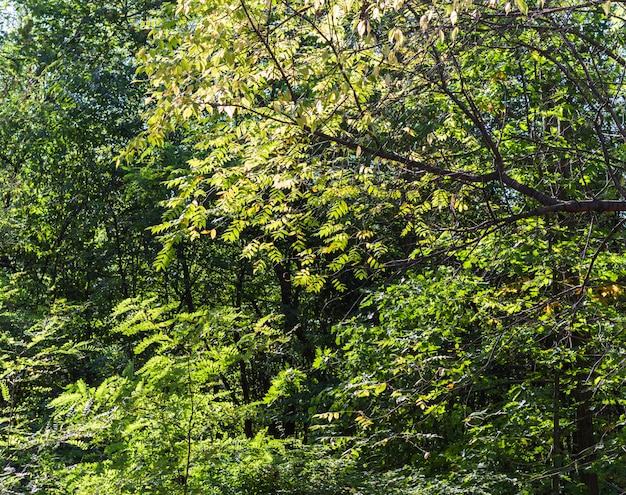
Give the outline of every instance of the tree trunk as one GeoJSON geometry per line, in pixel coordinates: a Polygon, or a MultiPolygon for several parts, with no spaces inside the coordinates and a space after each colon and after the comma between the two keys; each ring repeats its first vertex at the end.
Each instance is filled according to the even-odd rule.
{"type": "Polygon", "coordinates": [[[593,421],[593,413],[591,407],[592,392],[585,387],[586,376],[579,376],[577,382],[577,387],[574,393],[574,397],[577,402],[574,437],[574,457],[577,462],[581,480],[587,488],[587,495],[600,495],[598,475],[587,468],[596,459],[595,450],[596,443],[595,441],[593,421]]]}
{"type": "Polygon", "coordinates": [[[183,302],[189,312],[193,312],[195,310],[195,306],[193,300],[192,286],[193,284],[190,273],[189,267],[184,250],[183,246],[178,245],[177,248],[177,253],[179,262],[180,262],[183,274],[183,302]]]}
{"type": "MultiPolygon", "coordinates": [[[[246,405],[250,404],[250,386],[248,378],[246,362],[242,360],[239,363],[239,367],[240,383],[242,391],[243,403],[246,405]]],[[[235,298],[235,306],[238,310],[242,310],[243,290],[246,268],[245,263],[243,263],[239,272],[237,280],[235,298]]],[[[244,432],[247,438],[253,438],[253,426],[251,418],[247,417],[244,420],[244,432]]],[[[234,331],[234,337],[235,343],[239,343],[240,339],[239,331],[234,331]]]]}

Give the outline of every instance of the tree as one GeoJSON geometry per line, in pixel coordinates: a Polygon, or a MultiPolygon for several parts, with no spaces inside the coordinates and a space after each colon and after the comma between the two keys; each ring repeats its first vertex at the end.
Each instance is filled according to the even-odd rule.
{"type": "MultiPolygon", "coordinates": [[[[147,129],[128,154],[163,145],[176,130],[184,129],[197,152],[182,176],[170,184],[180,191],[169,203],[172,213],[161,226],[167,251],[182,236],[220,235],[226,240],[244,239],[243,255],[255,260],[258,266],[291,267],[289,280],[306,290],[349,290],[384,267],[389,272],[399,256],[420,267],[443,262],[479,274],[497,291],[528,292],[528,303],[512,303],[512,322],[539,336],[544,331],[527,319],[537,308],[552,314],[544,348],[527,349],[517,340],[515,350],[529,360],[541,349],[549,354],[565,349],[554,370],[548,364],[536,373],[552,387],[553,493],[573,470],[564,464],[564,449],[582,469],[580,480],[589,493],[598,493],[598,423],[604,421],[594,405],[594,383],[601,383],[607,356],[620,347],[605,350],[596,322],[609,317],[601,304],[616,307],[623,275],[615,270],[615,236],[621,232],[626,205],[623,186],[623,55],[623,5],[619,2],[491,2],[481,7],[468,2],[247,2],[198,1],[181,2],[164,12],[162,24],[152,32],[153,48],[142,51],[144,70],[153,88],[147,129]],[[615,294],[617,300],[606,300],[605,294],[615,294]]],[[[535,404],[547,401],[545,393],[534,396],[535,404]]],[[[511,366],[504,373],[522,373],[511,366]]]]}
{"type": "MultiPolygon", "coordinates": [[[[201,154],[201,159],[192,163],[198,183],[189,186],[200,196],[205,181],[225,192],[242,201],[270,170],[275,173],[273,189],[292,192],[295,180],[319,173],[318,160],[340,164],[343,171],[380,161],[434,186],[429,201],[460,214],[476,204],[489,209],[486,222],[493,224],[557,212],[621,212],[620,143],[624,138],[619,78],[624,62],[619,53],[620,6],[605,1],[551,7],[543,2],[531,9],[520,0],[515,13],[494,3],[477,9],[456,1],[430,5],[397,4],[381,6],[353,4],[233,3],[227,17],[209,1],[181,2],[154,34],[155,48],[144,52],[144,68],[155,89],[151,100],[164,106],[151,111],[146,139],[158,145],[174,127],[189,121],[215,126],[216,141],[201,136],[197,146],[221,151],[220,155],[201,154]],[[200,175],[237,158],[242,166],[223,167],[209,178],[200,175]],[[582,32],[579,26],[593,27],[582,32]],[[230,120],[237,125],[220,124],[230,120]]],[[[226,196],[220,204],[225,211],[239,208],[226,196]]]]}
{"type": "Polygon", "coordinates": [[[16,29],[2,34],[0,152],[0,327],[0,390],[2,417],[3,489],[52,493],[346,493],[621,493],[626,482],[616,467],[624,461],[624,285],[623,252],[624,196],[623,2],[494,0],[479,6],[465,0],[364,2],[336,1],[181,0],[177,3],[117,1],[103,6],[86,0],[25,0],[17,5],[16,29]]]}
{"type": "Polygon", "coordinates": [[[76,462],[77,450],[51,445],[56,430],[50,419],[49,402],[74,380],[99,381],[123,369],[128,359],[123,343],[113,342],[107,317],[117,300],[138,293],[143,287],[155,285],[147,279],[156,244],[144,228],[160,217],[154,197],[162,193],[157,180],[144,171],[141,195],[137,180],[131,182],[126,171],[116,170],[112,158],[139,131],[141,87],[131,85],[134,75],[133,52],[146,38],[137,31],[139,17],[151,7],[142,3],[109,4],[107,10],[91,2],[24,2],[11,2],[15,26],[2,32],[0,63],[1,98],[0,151],[0,328],[2,335],[2,356],[0,367],[2,432],[0,436],[3,464],[0,490],[7,493],[53,489],[47,474],[59,457],[76,462]]]}
{"type": "Polygon", "coordinates": [[[133,264],[145,250],[154,249],[149,234],[140,232],[150,223],[150,214],[139,217],[137,212],[150,206],[157,219],[154,196],[161,194],[157,178],[141,195],[125,177],[125,171],[115,169],[113,158],[140,129],[139,111],[142,93],[140,86],[132,84],[134,69],[132,54],[145,40],[138,32],[138,24],[151,8],[142,4],[110,4],[105,10],[89,2],[16,2],[22,25],[8,36],[3,46],[5,57],[1,138],[3,143],[2,172],[4,179],[1,254],[5,267],[14,272],[20,272],[45,294],[47,286],[55,286],[55,296],[87,300],[97,292],[102,299],[132,296],[150,263],[133,264]]]}
{"type": "Polygon", "coordinates": [[[623,321],[620,310],[607,301],[593,297],[578,311],[553,300],[546,304],[545,286],[538,278],[497,286],[489,275],[482,277],[441,267],[434,272],[411,274],[382,290],[373,291],[364,302],[360,316],[336,328],[340,348],[321,350],[315,365],[321,369],[340,371],[341,384],[327,390],[333,402],[328,411],[318,415],[314,427],[319,437],[333,438],[345,450],[353,449],[369,464],[386,470],[401,467],[426,476],[436,493],[453,493],[460,488],[470,493],[579,493],[581,480],[589,487],[591,474],[598,476],[603,492],[612,493],[625,482],[612,468],[624,461],[618,449],[623,442],[624,428],[607,425],[621,424],[623,395],[618,386],[626,369],[614,361],[623,351],[623,321]],[[589,433],[601,437],[581,454],[581,410],[586,404],[580,400],[581,381],[591,396],[583,398],[593,411],[595,427],[589,433]],[[587,336],[584,350],[568,341],[578,334],[587,336]]]}

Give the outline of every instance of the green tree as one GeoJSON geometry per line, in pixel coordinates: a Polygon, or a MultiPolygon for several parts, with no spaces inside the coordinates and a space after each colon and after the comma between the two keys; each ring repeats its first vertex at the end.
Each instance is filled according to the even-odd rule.
{"type": "Polygon", "coordinates": [[[443,266],[438,271],[407,275],[402,281],[370,294],[363,304],[359,317],[336,328],[339,350],[320,350],[315,366],[323,370],[341,370],[342,384],[327,391],[334,401],[328,412],[318,413],[315,428],[320,438],[334,438],[344,449],[353,449],[368,464],[382,470],[404,467],[426,476],[438,493],[453,493],[460,487],[472,493],[523,493],[581,493],[581,482],[589,486],[592,472],[605,493],[617,493],[624,480],[613,468],[623,462],[622,395],[619,384],[626,369],[614,360],[623,353],[623,317],[611,298],[620,297],[617,293],[591,296],[582,308],[568,307],[547,295],[551,285],[538,278],[497,283],[488,275],[481,277],[443,266]],[[591,408],[598,440],[584,452],[580,452],[581,407],[591,408]],[[579,334],[588,337],[583,348],[570,342],[579,334]],[[580,401],[581,380],[589,396],[580,401]]]}
{"type": "MultiPolygon", "coordinates": [[[[94,382],[122,370],[127,362],[128,344],[113,341],[106,318],[117,301],[155,283],[148,279],[156,244],[145,228],[160,216],[154,197],[162,194],[158,176],[145,169],[142,183],[125,170],[116,170],[112,159],[140,129],[141,86],[132,84],[134,76],[133,53],[146,39],[137,26],[153,5],[123,3],[104,8],[91,2],[12,2],[15,27],[2,32],[0,66],[2,90],[0,116],[0,198],[0,261],[2,358],[0,363],[2,432],[0,438],[3,459],[2,492],[44,491],[51,486],[46,478],[47,463],[54,465],[57,452],[48,441],[55,433],[47,403],[78,378],[94,382]]],[[[77,453],[68,448],[60,453],[71,460],[77,453]]]]}
{"type": "MultiPolygon", "coordinates": [[[[488,283],[493,294],[518,294],[505,312],[508,324],[490,334],[492,347],[519,325],[527,339],[540,339],[541,345],[528,347],[516,339],[511,351],[522,366],[503,366],[502,373],[534,388],[531,396],[518,400],[541,408],[551,400],[552,416],[539,415],[541,435],[551,435],[554,449],[525,460],[535,466],[542,455],[551,462],[553,493],[574,478],[591,494],[599,493],[600,453],[603,418],[595,401],[595,383],[603,383],[605,357],[600,320],[615,318],[622,283],[615,237],[621,234],[624,210],[623,167],[623,7],[620,2],[491,2],[481,7],[468,2],[217,2],[202,0],[180,2],[164,11],[162,23],[152,32],[153,47],[142,51],[143,68],[153,88],[146,130],[127,155],[162,146],[175,131],[184,130],[197,151],[182,175],[169,184],[180,191],[166,206],[172,211],[161,226],[166,253],[181,237],[220,236],[226,241],[244,240],[243,253],[261,267],[291,265],[290,280],[305,291],[350,290],[382,268],[390,272],[398,258],[425,268],[441,262],[470,271],[488,283]],[[532,379],[524,372],[540,353],[543,360],[532,379]],[[541,321],[533,307],[551,312],[548,324],[541,321]],[[554,365],[547,356],[562,353],[554,365]]],[[[486,394],[476,408],[511,398],[486,394]]],[[[511,444],[506,443],[496,462],[505,462],[511,444]]],[[[482,353],[470,358],[479,373],[482,353]]],[[[507,432],[509,415],[497,428],[507,432]]]]}
{"type": "MultiPolygon", "coordinates": [[[[148,132],[136,144],[161,144],[172,130],[190,123],[213,131],[196,139],[200,157],[190,162],[191,176],[181,177],[178,207],[185,206],[186,216],[166,226],[182,225],[196,232],[205,230],[207,218],[201,201],[213,187],[220,195],[216,211],[236,217],[224,229],[226,238],[236,237],[247,227],[258,226],[276,237],[289,235],[303,263],[308,259],[297,234],[305,220],[290,209],[280,210],[281,201],[291,206],[297,193],[323,199],[325,190],[334,191],[326,213],[331,227],[344,234],[340,196],[354,202],[351,192],[330,187],[333,168],[366,182],[364,190],[379,189],[366,178],[375,164],[391,166],[393,176],[420,184],[424,196],[407,203],[417,220],[441,207],[449,212],[443,219],[476,228],[557,212],[606,212],[622,210],[620,175],[622,128],[619,76],[624,64],[619,52],[621,6],[602,1],[583,6],[572,3],[556,9],[541,3],[531,9],[522,1],[513,12],[495,2],[483,8],[471,8],[460,2],[443,2],[430,5],[394,4],[353,4],[232,3],[226,16],[211,1],[185,2],[170,8],[161,28],[154,31],[154,49],[142,51],[145,71],[155,89],[151,98],[155,105],[148,117],[148,132]],[[263,207],[254,203],[268,193],[263,207]]],[[[328,223],[321,222],[312,229],[322,239],[327,238],[328,223]]]]}
{"type": "Polygon", "coordinates": [[[21,21],[20,27],[8,35],[3,47],[5,54],[4,89],[0,135],[2,142],[3,205],[1,254],[6,269],[24,274],[43,297],[48,287],[53,287],[56,296],[85,301],[99,296],[103,301],[133,295],[150,265],[141,259],[144,251],[153,249],[151,237],[142,230],[158,217],[154,196],[162,193],[154,184],[138,194],[137,180],[129,184],[124,170],[116,170],[112,159],[140,129],[141,86],[132,84],[134,76],[133,53],[146,39],[138,34],[139,24],[151,8],[142,4],[111,4],[106,8],[87,2],[15,2],[21,21]]]}
{"type": "Polygon", "coordinates": [[[2,33],[0,135],[0,266],[2,270],[1,366],[2,452],[7,454],[2,489],[52,493],[365,493],[621,493],[626,480],[616,467],[624,462],[623,269],[624,179],[623,2],[494,0],[482,6],[459,0],[362,2],[210,0],[94,3],[87,0],[17,1],[17,28],[2,33]]]}

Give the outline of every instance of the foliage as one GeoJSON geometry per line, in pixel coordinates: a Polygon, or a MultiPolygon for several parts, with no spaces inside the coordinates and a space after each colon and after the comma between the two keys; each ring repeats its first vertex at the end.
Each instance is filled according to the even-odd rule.
{"type": "Polygon", "coordinates": [[[418,494],[622,493],[625,432],[624,256],[624,7],[622,2],[413,0],[366,1],[200,0],[159,1],[19,0],[0,34],[0,448],[2,493],[418,494]]]}
{"type": "Polygon", "coordinates": [[[569,472],[573,464],[588,469],[576,454],[578,412],[581,406],[580,387],[590,391],[590,405],[597,423],[611,426],[602,428],[602,440],[594,445],[593,468],[601,473],[610,473],[614,465],[623,462],[623,454],[617,448],[624,436],[623,395],[619,385],[626,371],[613,357],[624,354],[624,320],[619,311],[598,301],[588,301],[582,308],[544,305],[534,280],[522,287],[514,283],[495,288],[480,278],[442,268],[435,272],[409,276],[384,290],[372,293],[362,305],[362,316],[336,328],[339,350],[321,350],[315,364],[320,369],[341,369],[342,384],[326,391],[334,398],[329,412],[318,414],[316,429],[321,438],[331,439],[365,459],[365,463],[387,469],[394,466],[419,465],[429,479],[447,471],[452,481],[460,473],[481,472],[469,491],[489,493],[489,484],[499,479],[497,493],[518,493],[520,482],[531,493],[546,493],[552,476],[574,494],[576,477],[569,472]],[[586,343],[582,348],[571,343],[582,333],[586,343]],[[546,471],[545,461],[558,457],[550,470],[546,471]]]}
{"type": "Polygon", "coordinates": [[[24,291],[3,277],[0,289],[0,388],[1,395],[0,438],[0,456],[2,460],[2,474],[0,478],[0,489],[5,493],[17,493],[29,486],[36,486],[39,481],[37,472],[38,458],[41,452],[38,436],[45,438],[49,435],[49,426],[46,421],[47,403],[61,391],[63,386],[71,382],[94,349],[92,345],[82,339],[85,327],[96,322],[88,322],[88,313],[83,306],[70,304],[66,301],[57,301],[48,307],[27,305],[24,300],[27,296],[24,291]]]}
{"type": "MultiPolygon", "coordinates": [[[[0,172],[2,179],[2,219],[0,225],[3,267],[24,273],[26,284],[29,277],[33,293],[45,294],[47,286],[52,286],[57,297],[87,300],[98,296],[103,317],[111,309],[104,304],[107,299],[130,296],[149,264],[139,260],[140,253],[153,249],[150,237],[141,231],[149,224],[150,215],[140,218],[136,211],[156,201],[147,188],[142,197],[135,195],[135,186],[125,183],[123,171],[115,169],[112,158],[140,130],[139,108],[142,94],[140,85],[131,85],[134,76],[133,51],[138,47],[133,37],[141,15],[147,13],[142,5],[126,3],[124,16],[118,18],[110,13],[123,6],[111,4],[107,10],[87,1],[77,7],[70,2],[16,2],[16,7],[22,15],[20,28],[6,36],[3,75],[4,88],[0,134],[3,144],[0,172]]],[[[152,184],[151,191],[162,192],[152,184]]]]}
{"type": "MultiPolygon", "coordinates": [[[[297,262],[295,282],[319,292],[330,276],[352,266],[358,278],[368,276],[366,267],[378,269],[397,234],[419,238],[414,255],[430,254],[442,230],[454,224],[453,246],[489,226],[553,212],[621,211],[621,103],[617,81],[621,70],[619,5],[589,7],[567,2],[559,9],[518,2],[516,13],[496,1],[480,8],[465,2],[404,3],[306,2],[217,2],[200,0],[180,2],[166,10],[161,26],[153,31],[153,46],[142,50],[143,69],[152,86],[146,131],[129,151],[129,157],[148,146],[161,146],[176,129],[187,129],[198,152],[183,175],[169,183],[180,192],[164,205],[171,210],[157,231],[166,231],[166,251],[183,231],[193,238],[205,233],[232,241],[244,236],[246,257],[262,254],[272,263],[287,259],[297,262]],[[390,217],[402,227],[384,238],[376,229],[390,217]],[[579,26],[594,26],[583,34],[579,26]]],[[[346,288],[336,277],[335,287],[346,288]]]]}

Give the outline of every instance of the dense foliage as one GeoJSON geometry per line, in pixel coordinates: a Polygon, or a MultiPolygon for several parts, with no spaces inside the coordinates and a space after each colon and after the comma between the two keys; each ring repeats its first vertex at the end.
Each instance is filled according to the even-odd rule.
{"type": "Polygon", "coordinates": [[[626,365],[626,264],[623,252],[626,199],[625,4],[620,1],[529,0],[331,1],[189,0],[163,1],[21,0],[5,5],[0,34],[0,493],[81,494],[618,494],[626,491],[626,365]]]}

